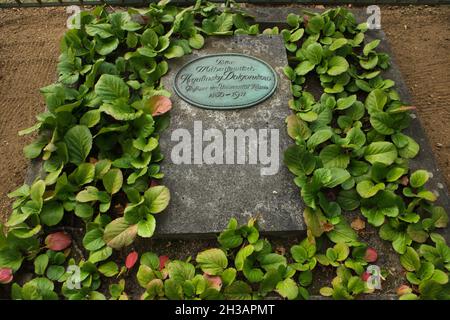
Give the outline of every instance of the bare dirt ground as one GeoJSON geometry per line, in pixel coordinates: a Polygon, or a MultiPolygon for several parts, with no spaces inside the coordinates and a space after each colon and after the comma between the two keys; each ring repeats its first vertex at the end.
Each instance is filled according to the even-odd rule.
{"type": "Polygon", "coordinates": [[[23,183],[28,161],[23,157],[22,148],[31,141],[31,137],[19,137],[17,132],[34,124],[36,115],[46,108],[38,89],[49,84],[56,80],[56,65],[59,52],[59,40],[63,34],[67,17],[63,8],[51,9],[0,9],[0,137],[1,149],[0,172],[0,217],[8,215],[10,211],[10,201],[6,195],[23,183]]]}
{"type": "MultiPolygon", "coordinates": [[[[28,161],[22,156],[22,148],[30,141],[30,137],[18,137],[17,132],[21,129],[31,126],[34,122],[36,115],[46,108],[38,89],[55,81],[56,65],[59,52],[59,40],[64,32],[67,15],[64,8],[42,8],[38,9],[0,9],[0,141],[1,145],[0,172],[0,217],[5,217],[10,211],[10,200],[5,195],[23,183],[28,161]]],[[[397,62],[413,95],[414,103],[418,108],[419,115],[424,125],[440,167],[446,179],[450,183],[450,145],[448,137],[450,133],[450,67],[450,6],[409,6],[405,7],[385,6],[382,10],[382,25],[393,48],[397,62]]]]}

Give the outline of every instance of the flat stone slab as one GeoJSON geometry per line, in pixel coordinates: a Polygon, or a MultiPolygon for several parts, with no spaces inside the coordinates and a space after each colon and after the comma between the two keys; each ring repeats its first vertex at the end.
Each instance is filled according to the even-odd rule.
{"type": "MultiPolygon", "coordinates": [[[[283,154],[285,149],[293,143],[286,130],[285,119],[290,113],[288,106],[290,83],[283,74],[282,68],[287,65],[287,58],[282,38],[278,36],[255,36],[215,37],[207,39],[202,49],[182,58],[171,60],[169,73],[162,79],[165,89],[172,92],[171,126],[161,134],[160,140],[165,158],[161,164],[161,170],[165,175],[162,182],[171,190],[171,202],[163,214],[157,216],[157,227],[155,235],[162,237],[208,236],[221,231],[225,228],[230,218],[235,217],[243,224],[251,217],[258,217],[261,232],[283,235],[306,230],[301,216],[304,208],[298,189],[294,184],[292,175],[283,164],[283,154]],[[174,86],[175,76],[184,65],[198,58],[221,53],[229,53],[249,55],[263,61],[271,66],[277,75],[277,86],[273,95],[255,106],[243,109],[229,110],[211,110],[199,108],[185,101],[175,93],[174,86]],[[226,129],[256,130],[259,143],[270,142],[266,145],[269,151],[272,145],[277,149],[270,165],[261,163],[261,158],[254,164],[249,164],[248,144],[244,164],[226,164],[206,164],[200,161],[195,164],[193,154],[191,164],[176,164],[171,155],[173,148],[179,143],[179,139],[172,141],[172,133],[176,133],[177,129],[185,129],[194,137],[194,131],[216,129],[223,133],[223,145],[229,142],[226,135],[226,129]],[[275,174],[261,175],[261,169],[270,167],[275,174]],[[273,144],[277,138],[271,130],[275,130],[279,135],[279,145],[273,144]],[[267,141],[261,139],[264,134],[260,129],[267,130],[267,141]]],[[[193,151],[201,145],[204,151],[209,142],[197,143],[193,137],[191,147],[193,151]]],[[[227,155],[224,149],[224,163],[227,155]]]]}

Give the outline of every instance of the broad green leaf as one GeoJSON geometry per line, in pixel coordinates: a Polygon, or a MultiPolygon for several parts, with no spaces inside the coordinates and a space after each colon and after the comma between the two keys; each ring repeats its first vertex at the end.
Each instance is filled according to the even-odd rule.
{"type": "Polygon", "coordinates": [[[103,231],[100,229],[96,228],[91,230],[86,233],[83,239],[83,245],[87,250],[91,251],[95,251],[101,248],[106,244],[104,240],[103,239],[103,231]]]}
{"type": "Polygon", "coordinates": [[[85,29],[87,34],[93,37],[97,35],[102,38],[105,39],[113,36],[111,24],[105,23],[101,23],[97,24],[90,24],[86,25],[85,29]]]}
{"type": "Polygon", "coordinates": [[[203,272],[207,273],[210,275],[220,275],[226,269],[228,264],[228,260],[225,254],[222,250],[218,249],[209,249],[199,253],[196,258],[196,261],[199,265],[203,272]]]}
{"type": "Polygon", "coordinates": [[[339,39],[335,39],[331,45],[330,44],[329,50],[334,51],[342,47],[348,43],[348,40],[345,38],[337,38],[339,39]]]}
{"type": "Polygon", "coordinates": [[[278,283],[276,287],[276,292],[282,296],[284,298],[291,300],[295,299],[298,295],[299,291],[298,287],[294,280],[290,278],[288,278],[278,283]]]}
{"type": "Polygon", "coordinates": [[[117,99],[108,103],[101,104],[100,111],[105,113],[117,120],[127,121],[134,120],[138,118],[143,114],[143,110],[136,110],[127,104],[127,99],[123,98],[121,99],[117,99]]]}
{"type": "Polygon", "coordinates": [[[366,160],[372,164],[378,162],[386,165],[390,165],[394,162],[397,157],[397,150],[394,144],[384,141],[377,141],[379,142],[374,142],[366,147],[364,155],[366,160]]]}
{"type": "Polygon", "coordinates": [[[328,129],[321,129],[317,131],[307,140],[307,144],[308,148],[313,150],[315,147],[328,140],[332,137],[333,134],[331,130],[327,128],[328,129]]]}
{"type": "Polygon", "coordinates": [[[307,124],[296,115],[292,114],[293,115],[288,116],[286,120],[287,124],[287,128],[288,134],[291,138],[295,139],[299,137],[305,140],[309,138],[311,134],[311,130],[309,129],[307,124]]]}
{"type": "Polygon", "coordinates": [[[145,202],[149,210],[149,212],[154,214],[162,212],[168,205],[170,200],[170,192],[168,188],[164,186],[157,186],[149,188],[144,195],[146,202],[145,202]]]}
{"type": "Polygon", "coordinates": [[[420,147],[418,143],[413,139],[410,137],[406,136],[407,141],[408,141],[406,146],[398,150],[399,156],[403,158],[411,159],[415,157],[419,153],[420,149],[420,147]]]}
{"type": "Polygon", "coordinates": [[[57,281],[65,274],[65,270],[64,266],[63,266],[52,265],[48,267],[46,274],[47,278],[53,281],[57,281]]]}
{"type": "Polygon", "coordinates": [[[274,253],[270,253],[258,258],[260,262],[262,268],[266,271],[268,271],[272,269],[279,270],[277,269],[281,266],[287,267],[287,261],[285,257],[279,254],[274,253]]]}
{"type": "Polygon", "coordinates": [[[154,49],[155,48],[157,47],[158,43],[158,36],[155,31],[149,28],[142,33],[140,40],[142,45],[147,46],[154,49]]]}
{"type": "Polygon", "coordinates": [[[42,275],[44,274],[49,262],[49,258],[47,254],[40,254],[34,261],[34,270],[37,275],[42,275]]]}
{"type": "Polygon", "coordinates": [[[409,180],[411,187],[416,188],[422,187],[428,180],[429,178],[429,173],[425,170],[416,170],[416,171],[412,173],[409,180]]]}
{"type": "Polygon", "coordinates": [[[401,255],[400,260],[401,263],[404,268],[408,271],[415,271],[419,270],[420,266],[421,265],[419,256],[417,252],[411,247],[407,247],[405,253],[401,255]]]}
{"type": "Polygon", "coordinates": [[[264,295],[272,291],[276,288],[276,286],[282,279],[281,275],[278,271],[278,270],[271,269],[265,274],[261,282],[260,283],[260,289],[259,287],[260,292],[264,295]]]}
{"type": "Polygon", "coordinates": [[[123,217],[114,220],[107,225],[104,232],[103,239],[108,246],[118,250],[122,248],[131,244],[134,240],[136,236],[138,227],[136,224],[131,224],[127,223],[123,217]]]}
{"type": "Polygon", "coordinates": [[[312,34],[316,34],[320,32],[324,27],[325,24],[323,15],[317,14],[315,15],[309,19],[306,30],[307,30],[308,33],[312,34]]]}
{"type": "Polygon", "coordinates": [[[118,274],[119,273],[119,269],[118,265],[114,262],[113,261],[109,261],[109,262],[103,264],[99,266],[98,271],[102,274],[107,277],[112,277],[118,274]]]}
{"type": "Polygon", "coordinates": [[[346,59],[340,56],[333,56],[332,58],[328,60],[328,69],[327,73],[332,76],[336,76],[341,74],[347,71],[349,67],[349,64],[346,59]]]}
{"type": "Polygon", "coordinates": [[[97,110],[92,110],[85,113],[84,114],[81,118],[80,120],[80,124],[85,126],[89,128],[93,127],[99,123],[101,116],[100,110],[96,109],[97,110]]]}
{"type": "Polygon", "coordinates": [[[302,150],[302,148],[296,145],[292,145],[285,150],[284,157],[284,162],[285,164],[291,172],[297,175],[307,174],[311,174],[315,167],[315,159],[313,155],[307,151],[302,150]]]}
{"type": "Polygon", "coordinates": [[[254,250],[254,246],[252,245],[247,245],[239,250],[236,255],[235,260],[235,266],[237,271],[242,271],[244,266],[245,259],[246,259],[252,254],[254,250]]]}
{"type": "Polygon", "coordinates": [[[102,181],[106,191],[111,194],[115,194],[115,193],[119,192],[122,187],[123,181],[123,176],[121,170],[116,168],[108,171],[103,177],[102,181]]]}
{"type": "Polygon", "coordinates": [[[315,42],[306,47],[305,52],[305,56],[312,64],[317,65],[321,62],[322,58],[323,51],[322,47],[319,43],[315,42]]]}
{"type": "Polygon", "coordinates": [[[358,234],[357,236],[356,232],[348,225],[349,224],[342,219],[341,220],[338,224],[334,225],[334,227],[332,231],[326,233],[330,240],[334,242],[335,243],[341,243],[341,242],[345,243],[350,246],[355,246],[359,245],[358,238],[358,234]]]}
{"type": "Polygon", "coordinates": [[[350,107],[355,103],[357,99],[356,95],[351,95],[345,98],[341,98],[337,100],[337,107],[336,109],[340,110],[344,110],[349,108],[350,107]]]}
{"type": "Polygon", "coordinates": [[[374,113],[375,112],[382,112],[385,105],[386,105],[387,101],[387,96],[383,91],[379,89],[375,89],[369,93],[365,101],[365,106],[369,113],[370,114],[374,113]]]}
{"type": "Polygon", "coordinates": [[[330,175],[330,179],[325,183],[324,182],[324,186],[329,188],[333,188],[343,183],[348,179],[351,177],[349,172],[347,170],[340,168],[332,168],[328,169],[325,169],[329,171],[330,175]]]}
{"type": "Polygon", "coordinates": [[[93,139],[90,131],[88,127],[81,125],[77,125],[68,130],[64,137],[64,142],[66,143],[70,162],[71,162],[77,165],[83,163],[91,151],[93,139]]]}
{"type": "Polygon", "coordinates": [[[385,186],[384,183],[379,183],[375,185],[372,181],[368,180],[363,180],[357,184],[356,189],[359,195],[363,198],[369,198],[375,196],[379,190],[384,190],[385,186]]]}
{"type": "Polygon", "coordinates": [[[0,249],[0,268],[10,268],[14,271],[17,271],[20,267],[24,258],[23,258],[21,253],[17,250],[12,248],[6,247],[0,249]]]}
{"type": "Polygon", "coordinates": [[[122,98],[129,99],[129,89],[125,82],[119,76],[107,74],[103,74],[96,83],[95,88],[95,92],[100,99],[104,101],[108,101],[111,102],[122,98]]]}
{"type": "Polygon", "coordinates": [[[350,161],[350,156],[344,153],[342,149],[337,145],[328,145],[321,150],[319,156],[322,161],[324,168],[339,168],[346,169],[350,161]]]}
{"type": "Polygon", "coordinates": [[[251,295],[252,291],[251,287],[246,283],[242,281],[238,280],[239,281],[234,281],[231,285],[227,286],[224,290],[224,295],[226,299],[233,300],[247,300],[251,299],[251,295]]]}
{"type": "Polygon", "coordinates": [[[88,261],[94,264],[99,262],[104,261],[109,258],[112,254],[112,248],[106,246],[96,251],[94,251],[90,253],[88,261]]]}
{"type": "Polygon", "coordinates": [[[77,186],[81,186],[85,184],[87,184],[93,181],[95,177],[95,167],[93,164],[89,163],[81,163],[74,172],[73,172],[69,175],[69,179],[71,183],[75,184],[77,186]]]}
{"type": "Polygon", "coordinates": [[[348,256],[350,251],[348,246],[344,243],[337,243],[333,248],[337,256],[337,261],[344,261],[348,256]]]}
{"type": "Polygon", "coordinates": [[[42,223],[48,226],[54,226],[58,224],[62,219],[64,214],[64,209],[61,203],[56,201],[52,201],[52,202],[45,203],[40,214],[40,219],[42,223]]]}
{"type": "Polygon", "coordinates": [[[188,39],[189,43],[189,44],[192,48],[196,49],[200,49],[203,47],[204,43],[204,39],[202,35],[198,33],[197,33],[188,39]]]}
{"type": "Polygon", "coordinates": [[[363,54],[366,56],[374,49],[379,45],[380,41],[379,39],[376,39],[365,45],[363,50],[363,54]]]}
{"type": "Polygon", "coordinates": [[[306,75],[308,73],[312,70],[313,70],[315,66],[316,65],[308,60],[306,60],[297,65],[297,66],[295,69],[295,73],[300,76],[306,75]]]}
{"type": "Polygon", "coordinates": [[[184,281],[193,279],[195,275],[195,269],[193,265],[189,263],[181,261],[176,260],[168,263],[166,268],[167,268],[169,275],[170,278],[178,282],[184,282],[184,281]]]}
{"type": "Polygon", "coordinates": [[[181,57],[184,55],[184,51],[182,47],[177,45],[172,45],[174,46],[170,46],[166,52],[164,53],[165,58],[170,59],[181,57]]]}
{"type": "Polygon", "coordinates": [[[381,134],[386,135],[390,135],[394,133],[395,131],[396,123],[395,125],[395,120],[390,114],[383,112],[372,112],[370,119],[370,122],[372,126],[375,130],[381,134]]]}
{"type": "Polygon", "coordinates": [[[145,238],[149,238],[153,236],[156,226],[156,221],[153,215],[149,214],[147,214],[145,219],[140,220],[138,223],[137,230],[137,234],[141,237],[145,238]]]}
{"type": "Polygon", "coordinates": [[[112,38],[104,39],[96,39],[95,48],[98,54],[105,56],[109,55],[111,53],[115,50],[116,50],[119,44],[119,39],[114,37],[110,37],[112,38]]]}
{"type": "Polygon", "coordinates": [[[145,265],[149,267],[154,270],[159,270],[160,266],[160,262],[159,258],[155,253],[151,252],[147,252],[143,254],[142,254],[140,259],[140,263],[141,265],[145,265]]]}

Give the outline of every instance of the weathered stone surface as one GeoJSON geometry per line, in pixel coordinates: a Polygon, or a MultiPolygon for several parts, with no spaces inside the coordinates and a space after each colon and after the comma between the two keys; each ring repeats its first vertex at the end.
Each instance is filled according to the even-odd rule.
{"type": "MultiPolygon", "coordinates": [[[[174,107],[171,112],[171,125],[161,136],[160,140],[166,158],[162,163],[162,172],[166,173],[162,183],[170,188],[172,197],[168,209],[161,215],[157,217],[157,236],[195,236],[212,234],[223,230],[230,218],[235,217],[243,223],[253,216],[258,216],[262,232],[285,234],[305,229],[302,219],[303,206],[298,189],[293,182],[293,177],[282,163],[283,151],[293,142],[286,133],[285,118],[290,112],[287,106],[290,95],[289,82],[283,74],[282,68],[288,63],[282,39],[278,36],[237,36],[221,38],[209,38],[202,49],[180,59],[171,61],[169,74],[164,77],[163,82],[165,88],[173,93],[172,99],[174,107]],[[260,104],[246,109],[217,111],[203,109],[190,105],[175,94],[173,88],[173,83],[176,73],[184,64],[198,57],[212,54],[233,52],[250,55],[260,59],[271,65],[278,75],[278,86],[274,94],[260,104]],[[192,135],[194,128],[194,121],[202,121],[203,130],[214,128],[224,133],[226,129],[279,129],[279,145],[278,174],[262,176],[260,169],[269,165],[255,164],[214,164],[174,164],[171,158],[171,150],[179,141],[171,141],[171,133],[175,130],[181,128],[187,129],[192,135]]],[[[269,143],[273,137],[269,130],[269,143]]],[[[203,148],[209,143],[203,142],[203,148]]]]}

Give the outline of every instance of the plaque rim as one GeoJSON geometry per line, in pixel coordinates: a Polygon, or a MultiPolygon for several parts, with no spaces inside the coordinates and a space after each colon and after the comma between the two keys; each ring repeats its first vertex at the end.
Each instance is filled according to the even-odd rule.
{"type": "Polygon", "coordinates": [[[251,107],[261,103],[271,97],[277,89],[278,85],[278,76],[276,72],[270,64],[259,58],[249,55],[241,53],[228,53],[217,53],[200,56],[189,61],[180,67],[175,76],[173,82],[173,87],[176,94],[183,100],[188,103],[200,108],[212,110],[228,110],[243,109],[251,107]],[[242,56],[259,62],[266,66],[271,73],[273,74],[274,78],[274,83],[272,89],[262,97],[249,103],[239,105],[229,106],[214,106],[208,105],[193,101],[181,93],[177,85],[177,80],[179,75],[182,70],[191,64],[199,60],[210,57],[214,57],[217,56],[242,56]]]}

